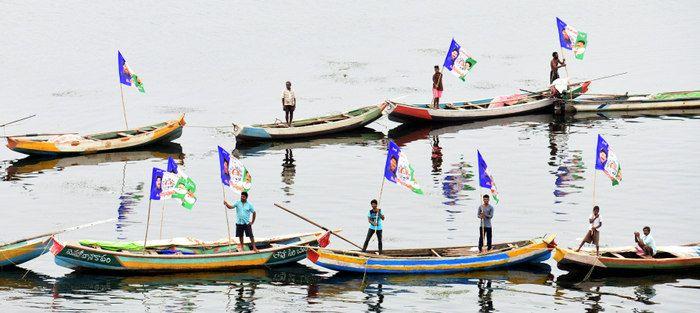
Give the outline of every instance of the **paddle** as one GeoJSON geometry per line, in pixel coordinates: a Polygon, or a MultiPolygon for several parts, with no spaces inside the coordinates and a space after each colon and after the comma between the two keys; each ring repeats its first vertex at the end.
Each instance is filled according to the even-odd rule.
{"type": "Polygon", "coordinates": [[[10,245],[30,240],[45,237],[51,236],[65,232],[72,231],[105,223],[116,220],[115,217],[111,219],[103,220],[90,223],[71,227],[51,232],[22,239],[7,243],[0,244],[2,246],[10,245]]]}
{"type": "Polygon", "coordinates": [[[0,125],[0,127],[4,127],[11,124],[25,120],[36,116],[36,114],[34,114],[32,115],[15,120],[4,124],[0,125]]]}
{"type": "Polygon", "coordinates": [[[318,227],[326,231],[328,231],[332,234],[345,241],[351,244],[359,249],[363,249],[360,246],[342,236],[319,224],[293,211],[287,208],[286,208],[279,204],[275,203],[274,205],[283,210],[299,218],[308,222],[313,225],[318,227]]]}
{"type": "Polygon", "coordinates": [[[16,135],[4,136],[0,136],[0,138],[20,137],[28,137],[47,136],[54,136],[72,134],[78,134],[76,133],[35,133],[31,134],[16,135]]]}

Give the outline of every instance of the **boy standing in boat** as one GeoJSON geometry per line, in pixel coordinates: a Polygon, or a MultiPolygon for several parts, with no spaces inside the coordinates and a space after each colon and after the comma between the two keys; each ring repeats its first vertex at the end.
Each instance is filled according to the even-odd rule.
{"type": "Polygon", "coordinates": [[[599,206],[594,206],[592,215],[589,218],[589,230],[577,249],[576,248],[576,252],[580,251],[584,243],[591,243],[595,244],[596,248],[596,255],[599,255],[599,229],[602,225],[602,221],[599,212],[599,206]]]}
{"type": "Polygon", "coordinates": [[[376,199],[370,201],[372,209],[369,212],[367,216],[370,224],[364,244],[361,252],[365,252],[372,236],[376,232],[378,243],[378,250],[380,255],[382,252],[382,235],[383,221],[385,217],[381,212],[381,211],[378,207],[378,203],[376,199]]]}
{"type": "Polygon", "coordinates": [[[565,60],[561,61],[559,60],[557,52],[553,52],[552,55],[553,58],[550,62],[550,84],[555,80],[559,78],[558,69],[559,68],[566,66],[565,61],[565,60]]]}
{"type": "Polygon", "coordinates": [[[236,229],[235,234],[239,239],[239,251],[243,251],[243,246],[244,240],[243,236],[244,234],[250,239],[252,250],[258,253],[258,250],[255,244],[252,228],[256,218],[256,213],[252,204],[247,201],[248,193],[244,191],[240,195],[240,200],[231,205],[224,199],[224,205],[229,209],[236,209],[236,229]],[[252,212],[252,221],[250,218],[252,212]]]}
{"type": "Polygon", "coordinates": [[[640,236],[639,232],[634,233],[635,237],[635,241],[638,247],[637,248],[638,252],[644,256],[653,257],[656,253],[656,249],[655,242],[653,238],[650,233],[650,227],[646,225],[643,229],[644,236],[640,236]]]}
{"type": "Polygon", "coordinates": [[[494,208],[489,204],[490,199],[489,195],[483,195],[483,204],[478,207],[477,216],[481,221],[479,232],[479,236],[478,247],[480,253],[482,252],[483,240],[484,235],[486,236],[487,244],[487,251],[492,250],[492,229],[491,220],[493,216],[494,212],[494,208]]]}
{"type": "Polygon", "coordinates": [[[295,92],[291,88],[291,82],[287,80],[286,84],[286,88],[283,92],[282,99],[282,103],[283,109],[285,113],[285,121],[290,128],[292,126],[293,114],[296,104],[295,92]]]}
{"type": "Polygon", "coordinates": [[[439,100],[443,91],[442,74],[438,65],[434,65],[434,70],[435,72],[432,79],[433,81],[433,85],[432,89],[433,93],[433,101],[432,106],[435,108],[439,108],[439,100]]]}

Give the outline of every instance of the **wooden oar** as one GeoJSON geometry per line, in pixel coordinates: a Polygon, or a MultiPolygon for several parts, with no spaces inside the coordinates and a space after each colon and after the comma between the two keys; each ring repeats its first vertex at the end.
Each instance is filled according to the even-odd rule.
{"type": "Polygon", "coordinates": [[[28,137],[47,136],[54,136],[72,134],[78,134],[76,133],[35,133],[31,134],[14,135],[4,136],[0,136],[0,138],[19,137],[28,137]]]}
{"type": "Polygon", "coordinates": [[[332,231],[328,228],[321,225],[295,212],[287,208],[286,208],[279,204],[275,203],[274,205],[281,209],[282,209],[295,216],[310,223],[311,224],[331,233],[332,234],[345,241],[351,244],[361,250],[362,248],[358,245],[342,236],[332,231]]]}
{"type": "Polygon", "coordinates": [[[81,225],[71,227],[39,235],[37,235],[22,239],[7,243],[0,244],[0,246],[10,245],[30,240],[39,238],[46,237],[62,233],[79,229],[93,226],[117,220],[114,218],[110,219],[104,220],[81,225]]]}
{"type": "Polygon", "coordinates": [[[4,124],[0,125],[0,127],[4,127],[11,124],[25,120],[36,116],[36,114],[34,114],[32,115],[15,120],[4,124]]]}

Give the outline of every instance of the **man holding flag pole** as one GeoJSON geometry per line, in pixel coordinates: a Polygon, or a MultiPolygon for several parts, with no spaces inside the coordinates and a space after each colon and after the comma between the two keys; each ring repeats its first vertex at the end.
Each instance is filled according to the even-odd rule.
{"type": "MultiPolygon", "coordinates": [[[[490,200],[490,196],[485,193],[482,197],[483,204],[478,207],[477,216],[481,221],[478,245],[479,253],[483,252],[483,240],[486,236],[487,244],[487,252],[491,250],[492,246],[492,228],[491,219],[493,218],[494,208],[489,204],[490,200]]],[[[498,194],[494,180],[487,170],[487,165],[485,161],[478,150],[477,151],[479,178],[480,187],[489,189],[496,204],[499,202],[498,194]]]]}

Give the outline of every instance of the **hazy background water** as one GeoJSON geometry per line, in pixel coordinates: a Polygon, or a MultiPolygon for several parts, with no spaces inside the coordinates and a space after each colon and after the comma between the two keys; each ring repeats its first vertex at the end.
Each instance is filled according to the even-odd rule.
{"type": "MultiPolygon", "coordinates": [[[[35,113],[39,116],[5,129],[4,133],[114,130],[123,127],[116,69],[116,50],[121,50],[130,65],[143,80],[147,94],[124,89],[130,126],[143,125],[186,113],[189,126],[225,126],[232,122],[251,123],[283,118],[279,101],[284,81],[292,80],[298,97],[298,118],[338,112],[396,97],[406,101],[429,101],[432,66],[441,63],[452,36],[479,60],[467,84],[446,75],[444,100],[487,97],[546,86],[550,53],[558,50],[555,15],[589,34],[589,47],[584,61],[570,60],[569,73],[578,80],[627,71],[625,76],[593,83],[591,92],[647,92],[696,89],[700,61],[695,57],[698,2],[691,1],[590,3],[564,2],[433,3],[394,1],[363,3],[289,1],[284,3],[214,2],[71,2],[2,1],[0,65],[6,78],[0,86],[0,122],[35,113]]],[[[471,178],[477,148],[483,153],[497,181],[502,200],[495,210],[495,241],[518,240],[556,231],[560,245],[574,245],[582,237],[592,202],[594,144],[597,134],[604,134],[623,162],[624,182],[615,188],[599,174],[595,198],[602,208],[604,246],[630,245],[633,231],[649,224],[659,245],[696,242],[700,216],[694,196],[700,165],[700,121],[693,115],[582,117],[558,121],[547,115],[533,115],[435,129],[403,126],[381,119],[368,130],[338,138],[241,148],[238,153],[255,178],[250,198],[260,213],[254,230],[259,237],[314,229],[309,225],[272,206],[280,201],[320,222],[344,229],[344,234],[358,242],[365,238],[368,201],[378,195],[387,135],[403,146],[427,195],[418,197],[396,186],[386,185],[381,202],[386,215],[385,248],[470,244],[476,242],[478,193],[471,178]]],[[[100,309],[109,304],[109,310],[306,310],[335,311],[380,310],[451,311],[455,310],[672,311],[689,310],[697,305],[699,280],[686,277],[654,277],[637,281],[608,279],[565,288],[557,281],[562,274],[549,259],[547,268],[445,277],[370,277],[363,292],[361,277],[343,277],[309,265],[279,270],[141,278],[119,278],[71,274],[46,255],[23,266],[31,272],[0,273],[0,306],[4,311],[100,309]]],[[[217,169],[216,145],[232,149],[234,141],[224,129],[188,127],[177,144],[146,151],[107,154],[38,164],[4,148],[0,150],[0,202],[6,205],[0,224],[0,240],[6,241],[49,230],[114,217],[118,221],[60,236],[64,239],[142,240],[147,210],[146,192],[151,166],[165,167],[166,156],[173,155],[198,184],[198,205],[190,212],[169,202],[165,216],[164,237],[189,236],[210,240],[226,236],[217,169]]],[[[157,221],[162,206],[155,204],[152,211],[157,221]]],[[[332,245],[342,248],[350,246],[336,239],[332,245]]],[[[157,234],[157,222],[152,223],[150,236],[157,234]]]]}

